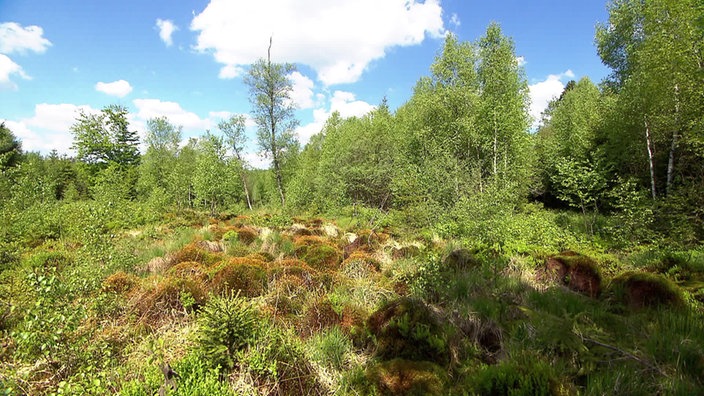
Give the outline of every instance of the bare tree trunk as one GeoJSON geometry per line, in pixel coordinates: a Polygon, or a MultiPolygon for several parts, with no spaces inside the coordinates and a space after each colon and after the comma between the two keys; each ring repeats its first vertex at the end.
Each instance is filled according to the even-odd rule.
{"type": "Polygon", "coordinates": [[[669,154],[667,171],[666,182],[666,195],[670,195],[674,169],[674,165],[675,153],[678,142],[679,134],[678,135],[679,121],[679,88],[677,84],[675,86],[675,124],[673,129],[671,146],[669,154]]]}
{"type": "MultiPolygon", "coordinates": [[[[282,206],[285,206],[285,197],[282,180],[279,158],[278,157],[278,148],[276,142],[276,120],[274,114],[274,105],[277,93],[270,89],[269,96],[269,118],[271,123],[270,140],[273,164],[277,185],[280,195],[282,206]]],[[[273,37],[270,37],[270,44],[268,50],[268,56],[267,60],[268,72],[271,73],[271,49],[273,41],[273,37]]]]}
{"type": "Polygon", "coordinates": [[[245,194],[249,210],[252,210],[252,205],[246,179],[244,172],[242,172],[241,175],[242,180],[245,194]]]}
{"type": "Polygon", "coordinates": [[[498,127],[496,118],[496,114],[494,112],[494,131],[493,152],[493,174],[495,178],[497,174],[497,157],[498,153],[497,149],[498,141],[498,127]]]}
{"type": "Polygon", "coordinates": [[[655,175],[652,144],[651,141],[650,128],[646,117],[645,119],[645,130],[647,149],[648,153],[650,176],[651,188],[652,198],[656,200],[656,192],[655,175]]]}

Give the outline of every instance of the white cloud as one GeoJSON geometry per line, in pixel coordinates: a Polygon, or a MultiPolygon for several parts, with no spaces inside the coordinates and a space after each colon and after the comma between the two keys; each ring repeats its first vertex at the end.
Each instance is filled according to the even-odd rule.
{"type": "Polygon", "coordinates": [[[173,41],[172,36],[173,34],[178,28],[172,21],[168,20],[156,19],[156,25],[159,30],[159,35],[161,39],[166,45],[168,47],[173,45],[173,41]]]}
{"type": "Polygon", "coordinates": [[[82,110],[87,113],[96,113],[99,111],[87,105],[61,104],[51,104],[43,103],[35,105],[35,113],[32,118],[23,120],[26,125],[42,129],[54,131],[68,131],[75,122],[80,110],[82,110]]]}
{"type": "Polygon", "coordinates": [[[51,45],[50,41],[43,37],[43,29],[38,26],[31,26],[23,27],[17,23],[13,22],[7,22],[5,23],[0,23],[0,90],[7,89],[16,90],[17,86],[10,78],[11,75],[16,75],[23,79],[32,79],[29,75],[24,72],[23,68],[12,60],[8,55],[14,53],[24,54],[28,52],[43,53],[51,45]]]}
{"type": "Polygon", "coordinates": [[[172,124],[183,126],[185,130],[204,132],[207,129],[211,129],[214,124],[210,119],[200,117],[195,113],[184,110],[178,102],[162,101],[158,99],[135,99],[133,102],[137,109],[136,118],[145,121],[152,118],[165,116],[172,124]]]}
{"type": "Polygon", "coordinates": [[[454,13],[451,16],[450,23],[456,28],[458,28],[461,24],[458,14],[454,13]]]}
{"type": "Polygon", "coordinates": [[[78,106],[73,104],[52,104],[42,103],[35,106],[34,116],[17,121],[7,120],[6,125],[22,142],[23,151],[39,151],[43,153],[47,153],[54,149],[61,153],[69,153],[73,140],[73,136],[70,132],[70,128],[74,123],[80,109],[88,113],[96,113],[96,110],[87,105],[78,106]]]}
{"type": "MultiPolygon", "coordinates": [[[[210,111],[208,114],[208,118],[213,121],[213,125],[215,125],[221,120],[228,120],[232,116],[238,115],[237,113],[233,113],[228,111],[210,111]]],[[[245,127],[251,127],[256,126],[254,119],[248,114],[242,114],[245,118],[245,127]]]]}
{"type": "Polygon", "coordinates": [[[544,80],[536,83],[529,86],[531,102],[530,113],[534,121],[533,125],[535,128],[540,120],[542,112],[547,108],[549,102],[563,92],[565,85],[562,81],[565,79],[571,79],[575,77],[574,73],[570,70],[568,70],[563,73],[550,75],[544,80]]]}
{"type": "Polygon", "coordinates": [[[372,105],[357,99],[353,93],[344,91],[335,91],[330,99],[330,109],[320,108],[313,110],[313,121],[296,129],[296,133],[301,144],[304,145],[310,140],[310,137],[320,132],[328,118],[333,112],[338,111],[342,118],[356,117],[363,116],[376,108],[372,105]]]}
{"type": "Polygon", "coordinates": [[[222,67],[218,75],[219,79],[232,79],[241,75],[244,73],[244,69],[242,67],[231,65],[227,65],[222,67]]]}
{"type": "Polygon", "coordinates": [[[257,169],[268,169],[271,165],[271,160],[258,153],[254,152],[247,152],[243,154],[244,161],[250,166],[257,169]]]}
{"type": "Polygon", "coordinates": [[[527,62],[523,56],[517,56],[516,59],[516,61],[519,67],[522,67],[526,65],[527,63],[527,62]]]}
{"type": "Polygon", "coordinates": [[[427,36],[439,38],[445,34],[439,0],[427,0],[421,3],[417,0],[339,0],[332,2],[328,0],[309,0],[304,2],[293,0],[282,0],[276,3],[276,12],[272,12],[272,2],[260,1],[252,2],[221,0],[211,0],[202,13],[195,16],[190,26],[191,30],[198,32],[196,50],[212,53],[216,62],[224,65],[219,77],[233,76],[237,67],[250,64],[266,54],[269,38],[273,36],[272,59],[276,62],[284,61],[309,65],[317,72],[317,78],[327,85],[356,82],[371,62],[384,57],[387,49],[397,46],[419,45],[427,36]]]}
{"type": "Polygon", "coordinates": [[[108,95],[122,98],[128,94],[133,90],[132,86],[125,80],[120,80],[109,83],[99,82],[95,85],[95,89],[100,92],[104,93],[108,95]]]}
{"type": "Polygon", "coordinates": [[[335,91],[332,98],[330,99],[331,105],[331,112],[338,111],[343,118],[362,116],[372,111],[375,107],[366,102],[360,100],[356,100],[356,97],[353,93],[344,91],[335,91]]]}
{"type": "Polygon", "coordinates": [[[50,41],[43,37],[43,29],[38,26],[31,26],[23,27],[17,23],[13,22],[0,23],[0,53],[10,54],[15,52],[20,53],[32,52],[41,53],[45,52],[48,47],[52,45],[50,41]]]}
{"type": "Polygon", "coordinates": [[[315,103],[313,99],[314,93],[313,94],[314,83],[311,79],[297,71],[295,71],[288,76],[292,83],[292,87],[291,98],[296,107],[300,109],[308,109],[314,107],[315,103]]]}
{"type": "Polygon", "coordinates": [[[31,79],[24,71],[21,66],[12,61],[9,57],[3,54],[0,54],[0,90],[6,89],[10,89],[12,90],[17,89],[17,85],[11,81],[10,76],[13,75],[17,75],[24,79],[31,79]]]}

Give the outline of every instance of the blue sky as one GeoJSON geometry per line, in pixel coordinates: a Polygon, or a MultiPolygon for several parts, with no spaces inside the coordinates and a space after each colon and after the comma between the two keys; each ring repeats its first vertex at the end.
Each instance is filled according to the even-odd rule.
{"type": "MultiPolygon", "coordinates": [[[[362,115],[386,97],[393,109],[407,101],[418,78],[429,74],[429,67],[441,47],[445,32],[454,32],[460,40],[476,41],[493,20],[515,41],[517,55],[523,59],[533,102],[532,114],[538,115],[550,98],[559,94],[567,81],[587,76],[597,83],[609,72],[600,62],[594,46],[595,23],[607,21],[606,0],[573,1],[555,0],[424,0],[280,0],[274,1],[196,0],[184,1],[0,0],[0,117],[22,141],[25,151],[70,153],[72,138],[69,129],[79,108],[92,112],[112,103],[128,107],[132,127],[143,133],[146,119],[163,115],[184,128],[184,138],[200,136],[207,128],[215,132],[217,121],[231,114],[249,112],[248,93],[241,77],[250,63],[266,54],[269,37],[273,36],[273,60],[296,63],[299,72],[292,76],[300,126],[297,132],[302,143],[319,130],[329,114],[336,109],[344,116],[362,115]]],[[[248,159],[253,166],[266,165],[257,154],[252,125],[248,159]]]]}

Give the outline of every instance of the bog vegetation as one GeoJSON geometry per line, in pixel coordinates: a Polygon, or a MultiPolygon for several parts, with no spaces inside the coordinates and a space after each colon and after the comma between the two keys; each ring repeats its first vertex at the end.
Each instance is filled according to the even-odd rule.
{"type": "Polygon", "coordinates": [[[383,101],[365,117],[343,119],[336,113],[302,149],[290,131],[295,125],[286,75],[293,67],[262,60],[251,67],[248,77],[259,146],[273,160],[271,170],[250,169],[243,160],[244,120],[236,117],[219,123],[219,132],[208,132],[182,146],[181,128],[165,118],[150,119],[143,153],[123,107],[110,105],[97,114],[78,114],[72,129],[76,156],[23,152],[21,144],[3,124],[0,133],[0,394],[240,395],[343,394],[360,395],[482,394],[507,395],[698,394],[704,387],[704,47],[704,8],[695,0],[611,1],[609,21],[596,28],[597,51],[612,74],[598,85],[586,78],[571,82],[545,112],[537,129],[531,127],[526,80],[510,39],[493,23],[476,42],[462,42],[450,35],[408,102],[393,112],[383,101]]]}

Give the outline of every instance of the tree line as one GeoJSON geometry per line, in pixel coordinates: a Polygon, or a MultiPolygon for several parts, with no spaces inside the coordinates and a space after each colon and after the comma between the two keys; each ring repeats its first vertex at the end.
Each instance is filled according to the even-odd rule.
{"type": "Polygon", "coordinates": [[[288,76],[294,65],[271,63],[270,56],[253,64],[244,80],[250,89],[251,115],[257,126],[257,142],[272,164],[270,170],[251,170],[242,154],[246,142],[244,116],[236,116],[218,123],[219,133],[208,132],[181,145],[182,129],[163,117],[148,120],[144,154],[139,152],[137,133],[130,130],[125,107],[108,106],[98,114],[79,114],[72,128],[76,157],[22,153],[20,144],[6,127],[0,128],[0,194],[3,202],[16,202],[15,209],[39,200],[77,200],[108,196],[125,200],[150,201],[164,207],[205,209],[212,212],[269,206],[328,213],[350,208],[374,208],[383,213],[396,212],[409,222],[428,225],[451,219],[456,221],[499,205],[509,213],[524,210],[528,203],[554,209],[571,208],[579,212],[589,233],[599,232],[599,216],[607,213],[619,217],[620,232],[635,240],[648,241],[657,233],[687,242],[700,241],[704,233],[704,39],[704,7],[696,0],[613,0],[609,5],[609,21],[597,27],[595,42],[600,57],[613,73],[598,85],[587,78],[569,82],[561,95],[550,102],[536,130],[530,128],[528,84],[512,40],[494,23],[477,42],[464,42],[449,34],[427,75],[417,82],[411,98],[392,113],[384,99],[369,115],[344,119],[336,112],[302,150],[293,133],[296,123],[288,76]]]}

